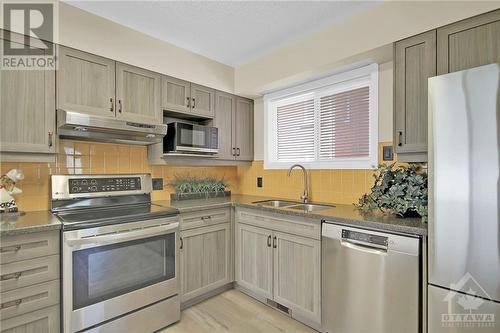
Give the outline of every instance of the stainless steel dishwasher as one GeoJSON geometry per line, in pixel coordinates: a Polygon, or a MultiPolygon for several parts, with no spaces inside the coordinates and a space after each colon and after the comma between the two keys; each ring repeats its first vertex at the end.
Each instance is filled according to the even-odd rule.
{"type": "Polygon", "coordinates": [[[380,332],[420,332],[420,299],[421,282],[420,257],[420,238],[410,237],[350,227],[328,222],[322,222],[322,322],[323,330],[330,333],[365,332],[375,333],[380,332]]]}

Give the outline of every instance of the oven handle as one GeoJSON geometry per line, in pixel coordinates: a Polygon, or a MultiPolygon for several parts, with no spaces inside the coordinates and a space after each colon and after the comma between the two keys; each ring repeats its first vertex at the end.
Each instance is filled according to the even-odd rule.
{"type": "Polygon", "coordinates": [[[178,229],[180,223],[176,222],[164,225],[160,225],[141,229],[118,231],[117,233],[101,235],[94,236],[86,238],[82,238],[66,239],[65,242],[68,246],[72,247],[85,245],[96,244],[102,245],[118,243],[132,240],[165,234],[166,234],[174,230],[178,229]]]}

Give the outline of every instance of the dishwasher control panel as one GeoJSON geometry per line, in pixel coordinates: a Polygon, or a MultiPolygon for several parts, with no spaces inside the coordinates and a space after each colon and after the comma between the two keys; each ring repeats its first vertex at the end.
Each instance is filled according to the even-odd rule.
{"type": "Polygon", "coordinates": [[[388,244],[388,237],[365,233],[356,231],[343,229],[342,232],[342,239],[347,240],[352,240],[365,243],[374,244],[382,246],[387,246],[388,244]]]}

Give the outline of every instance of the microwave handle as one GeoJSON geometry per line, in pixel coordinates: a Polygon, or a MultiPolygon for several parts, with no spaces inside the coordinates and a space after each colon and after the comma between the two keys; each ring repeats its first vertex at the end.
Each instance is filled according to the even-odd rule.
{"type": "Polygon", "coordinates": [[[142,229],[128,230],[121,232],[111,234],[99,235],[91,237],[85,238],[78,238],[66,239],[65,243],[71,247],[87,245],[93,244],[102,245],[118,243],[147,237],[152,236],[156,236],[169,233],[178,229],[180,223],[176,222],[168,224],[150,227],[142,229]]]}

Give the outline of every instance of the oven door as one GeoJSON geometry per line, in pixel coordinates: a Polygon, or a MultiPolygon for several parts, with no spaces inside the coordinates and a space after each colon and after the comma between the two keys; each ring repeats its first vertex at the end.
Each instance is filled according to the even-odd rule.
{"type": "Polygon", "coordinates": [[[73,231],[63,232],[63,316],[65,332],[76,332],[170,297],[178,293],[178,262],[177,243],[179,226],[176,218],[166,218],[73,231]]]}
{"type": "Polygon", "coordinates": [[[216,128],[203,126],[184,123],[176,123],[176,140],[177,144],[175,149],[178,151],[212,153],[218,153],[217,138],[218,133],[216,128]]]}

